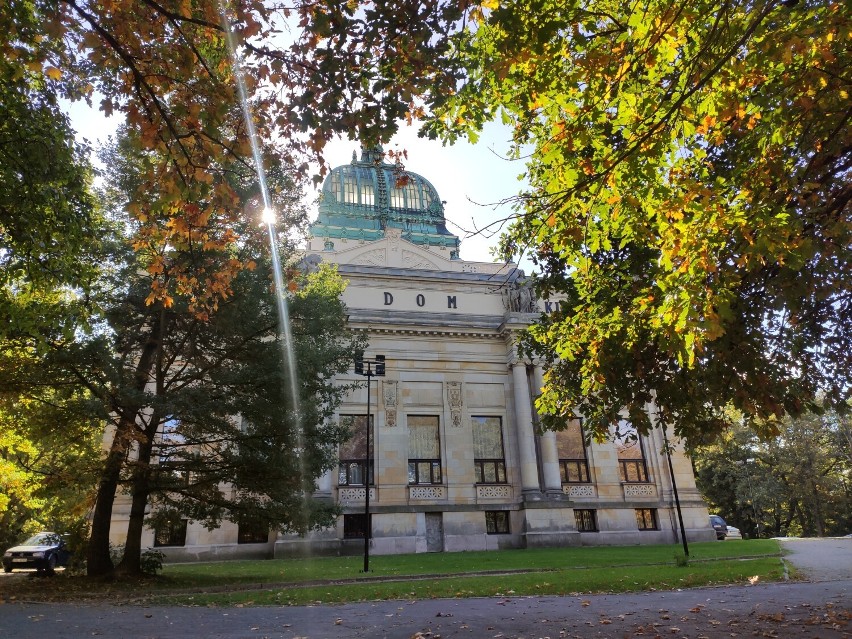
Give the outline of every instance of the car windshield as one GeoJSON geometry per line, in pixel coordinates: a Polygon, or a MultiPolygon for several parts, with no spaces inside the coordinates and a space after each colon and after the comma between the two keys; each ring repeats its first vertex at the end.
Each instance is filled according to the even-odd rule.
{"type": "Polygon", "coordinates": [[[54,533],[39,533],[34,535],[21,544],[25,546],[36,546],[53,545],[58,542],[58,536],[54,533]]]}

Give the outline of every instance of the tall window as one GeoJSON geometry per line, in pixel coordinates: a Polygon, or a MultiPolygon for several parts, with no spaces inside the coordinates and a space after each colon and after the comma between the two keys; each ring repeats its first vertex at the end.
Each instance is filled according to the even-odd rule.
{"type": "Polygon", "coordinates": [[[642,509],[635,509],[635,513],[637,522],[637,526],[639,530],[658,530],[657,515],[657,509],[645,508],[642,509]]]}
{"type": "Polygon", "coordinates": [[[615,439],[621,482],[648,482],[647,466],[639,433],[633,425],[623,419],[616,427],[615,439]]]}
{"type": "Polygon", "coordinates": [[[580,419],[571,419],[564,430],[556,431],[556,437],[561,479],[562,483],[590,483],[589,469],[581,423],[580,419]]]}
{"type": "Polygon", "coordinates": [[[409,445],[408,466],[409,484],[413,485],[422,484],[438,484],[442,483],[440,451],[439,417],[430,415],[408,415],[407,420],[409,431],[409,445]]]}
{"type": "Polygon", "coordinates": [[[159,455],[159,468],[155,469],[160,488],[173,488],[178,489],[188,486],[190,482],[189,472],[186,466],[187,446],[185,437],[181,429],[181,422],[173,417],[169,417],[159,426],[159,440],[157,444],[159,455]]]}
{"type": "Polygon", "coordinates": [[[500,417],[473,416],[472,423],[476,483],[506,483],[506,476],[502,429],[502,421],[500,417]]]}
{"type": "MultiPolygon", "coordinates": [[[[359,486],[365,485],[365,459],[367,455],[367,431],[366,427],[367,415],[340,415],[341,425],[345,426],[352,434],[351,438],[345,443],[340,446],[338,484],[342,486],[352,485],[359,486]]],[[[370,427],[370,446],[369,457],[370,461],[369,484],[374,484],[373,460],[374,452],[373,419],[371,414],[370,427]]]]}

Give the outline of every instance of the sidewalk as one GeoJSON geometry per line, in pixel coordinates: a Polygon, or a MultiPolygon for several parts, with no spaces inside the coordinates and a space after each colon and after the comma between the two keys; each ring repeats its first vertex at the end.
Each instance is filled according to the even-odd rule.
{"type": "Polygon", "coordinates": [[[559,597],[520,597],[371,602],[354,604],[292,607],[256,607],[208,608],[66,604],[6,604],[0,608],[0,639],[80,639],[94,636],[148,639],[155,637],[174,639],[240,639],[244,638],[309,639],[451,639],[555,639],[559,638],[622,639],[626,637],[664,637],[674,639],[715,639],[744,637],[791,637],[813,639],[847,639],[851,637],[849,607],[852,580],[800,582],[630,594],[559,597]]]}

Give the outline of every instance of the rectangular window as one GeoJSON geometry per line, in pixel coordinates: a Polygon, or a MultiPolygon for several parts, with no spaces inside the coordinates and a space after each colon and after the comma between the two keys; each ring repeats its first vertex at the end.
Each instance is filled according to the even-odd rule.
{"type": "Polygon", "coordinates": [[[556,438],[561,480],[562,484],[573,483],[590,483],[589,467],[587,459],[581,419],[570,419],[564,430],[556,431],[556,438]]]}
{"type": "Polygon", "coordinates": [[[185,546],[186,535],[188,520],[184,519],[175,522],[170,522],[156,528],[155,533],[154,546],[158,547],[181,546],[185,546]]]}
{"type": "Polygon", "coordinates": [[[616,426],[614,440],[616,447],[621,481],[634,483],[648,482],[648,476],[647,467],[640,435],[634,426],[625,420],[621,420],[616,426]]]}
{"type": "Polygon", "coordinates": [[[474,464],[476,479],[476,483],[507,483],[504,455],[502,428],[502,421],[500,417],[472,416],[472,426],[474,450],[474,464]]]}
{"type": "Polygon", "coordinates": [[[656,509],[645,508],[643,509],[635,509],[637,524],[639,530],[658,530],[657,517],[657,513],[656,509]]]}
{"type": "Polygon", "coordinates": [[[361,182],[360,187],[360,204],[363,206],[373,206],[374,202],[374,191],[373,184],[369,182],[361,182]]]}
{"type": "Polygon", "coordinates": [[[596,519],[596,511],[589,509],[575,509],[574,511],[577,530],[580,532],[596,532],[598,529],[596,519]]]}
{"type": "Polygon", "coordinates": [[[486,511],[485,513],[487,534],[507,534],[510,532],[509,525],[509,515],[508,511],[486,511]]]}
{"type": "Polygon", "coordinates": [[[366,514],[349,514],[343,516],[344,522],[344,530],[343,534],[345,539],[362,539],[365,537],[366,529],[366,514]]]}
{"type": "Polygon", "coordinates": [[[342,180],[342,202],[346,204],[358,204],[357,183],[358,183],[357,174],[348,173],[342,180]]]}
{"type": "Polygon", "coordinates": [[[269,540],[269,527],[264,523],[256,521],[239,523],[238,532],[238,544],[267,543],[269,540]]]}
{"type": "Polygon", "coordinates": [[[410,485],[427,484],[442,484],[440,449],[439,417],[431,415],[409,415],[407,419],[409,434],[408,472],[410,485]]]}
{"type": "MultiPolygon", "coordinates": [[[[340,415],[340,424],[346,427],[352,434],[351,438],[340,446],[339,457],[338,486],[365,486],[365,466],[367,454],[367,415],[340,415]]],[[[374,485],[373,461],[374,447],[374,424],[373,415],[370,415],[370,463],[369,484],[374,485]]]]}

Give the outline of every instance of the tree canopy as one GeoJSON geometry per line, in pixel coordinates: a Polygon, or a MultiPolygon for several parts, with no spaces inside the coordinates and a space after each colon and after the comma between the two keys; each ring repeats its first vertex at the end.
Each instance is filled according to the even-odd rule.
{"type": "Polygon", "coordinates": [[[714,512],[718,512],[731,525],[738,526],[747,536],[843,536],[852,524],[852,495],[849,484],[849,473],[852,466],[852,425],[848,416],[842,417],[830,410],[820,415],[811,414],[780,420],[779,436],[768,442],[759,441],[734,415],[735,426],[712,444],[697,448],[693,453],[698,485],[714,512]]]}
{"type": "MultiPolygon", "coordinates": [[[[254,168],[226,33],[233,35],[256,129],[263,140],[284,140],[274,157],[298,169],[340,131],[368,143],[387,140],[404,119],[423,122],[423,134],[452,142],[460,136],[475,137],[485,122],[499,117],[513,131],[512,155],[526,154],[528,191],[518,196],[515,220],[500,246],[506,259],[529,253],[539,270],[538,294],[561,303],[527,333],[523,346],[546,365],[545,388],[537,406],[554,428],[580,410],[591,433],[603,434],[625,408],[640,430],[651,426],[644,405],[655,397],[661,419],[695,440],[731,424],[723,407],[732,402],[764,434],[778,433],[778,419],[822,406],[846,411],[852,361],[850,247],[849,15],[843,4],[832,0],[689,0],[679,3],[551,0],[297,2],[290,6],[261,2],[115,0],[108,2],[13,0],[0,5],[2,89],[18,116],[48,114],[68,157],[75,152],[53,106],[57,97],[98,101],[101,111],[123,115],[142,156],[125,208],[150,288],[143,302],[161,312],[178,305],[204,320],[234,293],[232,285],[254,262],[241,251],[249,201],[239,184],[254,168]]],[[[4,249],[12,229],[27,229],[27,216],[54,205],[41,194],[32,206],[15,208],[2,222],[4,249]]],[[[57,211],[84,210],[84,193],[71,189],[57,211]]],[[[61,171],[80,171],[66,160],[61,171]]]]}
{"type": "Polygon", "coordinates": [[[843,4],[832,0],[743,2],[692,0],[682,3],[540,0],[487,1],[468,3],[373,3],[318,8],[327,18],[314,24],[316,66],[331,65],[345,51],[350,63],[333,90],[360,85],[362,95],[381,96],[383,113],[396,116],[407,103],[407,116],[424,120],[422,133],[449,141],[461,136],[475,137],[485,122],[498,117],[513,130],[513,155],[526,154],[528,190],[517,198],[516,219],[500,245],[506,259],[528,254],[538,268],[538,295],[562,302],[529,331],[524,341],[527,352],[546,363],[545,389],[537,404],[555,428],[576,410],[583,414],[590,432],[602,435],[623,409],[642,430],[651,426],[644,406],[654,396],[662,419],[683,435],[713,434],[730,423],[722,409],[731,401],[764,434],[775,433],[778,418],[817,408],[816,400],[843,411],[850,393],[852,297],[850,273],[850,140],[849,16],[843,4]]]}

